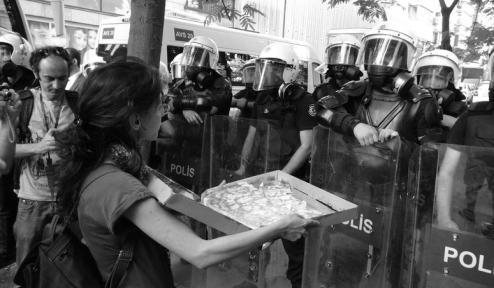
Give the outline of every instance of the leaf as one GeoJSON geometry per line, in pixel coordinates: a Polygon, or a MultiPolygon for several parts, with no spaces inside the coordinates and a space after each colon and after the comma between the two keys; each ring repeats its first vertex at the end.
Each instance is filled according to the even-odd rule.
{"type": "Polygon", "coordinates": [[[248,14],[249,16],[254,17],[256,13],[260,15],[265,16],[265,14],[261,11],[257,9],[256,8],[249,5],[250,4],[246,4],[243,6],[243,10],[244,14],[248,14]]]}
{"type": "Polygon", "coordinates": [[[340,4],[344,4],[349,2],[349,0],[323,0],[322,3],[326,3],[327,1],[327,3],[329,7],[329,8],[333,8],[340,4]]]}

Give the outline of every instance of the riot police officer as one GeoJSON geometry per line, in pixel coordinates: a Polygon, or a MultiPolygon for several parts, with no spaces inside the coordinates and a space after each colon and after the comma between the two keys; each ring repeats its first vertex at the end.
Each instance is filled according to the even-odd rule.
{"type": "Polygon", "coordinates": [[[337,35],[330,40],[331,41],[325,51],[326,62],[327,68],[324,72],[324,76],[329,79],[327,82],[317,86],[313,94],[317,101],[325,96],[330,95],[342,88],[343,85],[350,81],[358,81],[363,74],[355,64],[361,44],[360,40],[356,36],[343,34],[341,35],[337,35]]]}
{"type": "MultiPolygon", "coordinates": [[[[270,123],[273,130],[279,133],[279,144],[275,138],[269,145],[269,155],[278,154],[280,163],[278,168],[299,178],[304,178],[307,174],[309,167],[308,163],[312,142],[312,129],[316,124],[315,119],[309,115],[309,110],[313,109],[314,99],[302,86],[295,82],[299,73],[299,61],[297,55],[291,46],[283,43],[273,43],[264,47],[255,63],[255,75],[252,89],[258,93],[255,107],[254,118],[266,120],[270,123]]],[[[283,239],[283,244],[288,255],[289,262],[286,274],[293,287],[301,287],[304,247],[305,242],[303,238],[293,242],[283,239]]],[[[251,126],[245,141],[242,152],[242,159],[240,167],[235,173],[243,175],[247,167],[246,160],[252,152],[254,138],[264,132],[251,126]]]]}
{"type": "MultiPolygon", "coordinates": [[[[491,48],[488,65],[490,81],[489,90],[489,101],[483,102],[478,102],[471,105],[467,111],[461,115],[453,127],[448,138],[448,143],[452,144],[485,147],[494,147],[494,48],[491,48]]],[[[472,222],[476,222],[475,211],[478,192],[483,186],[485,181],[487,182],[489,191],[494,194],[494,175],[492,169],[488,168],[494,166],[494,158],[490,152],[483,156],[476,159],[468,159],[466,165],[466,171],[464,181],[466,186],[465,190],[466,198],[466,205],[459,213],[466,219],[472,222]]],[[[458,229],[458,225],[452,221],[451,213],[450,209],[452,201],[451,196],[453,189],[454,179],[450,176],[454,174],[461,161],[462,153],[451,148],[448,148],[445,154],[443,162],[440,170],[439,177],[442,184],[439,188],[437,199],[438,202],[437,211],[438,224],[442,227],[453,229],[458,229]]],[[[489,238],[494,239],[494,218],[489,222],[482,223],[482,232],[489,238]]],[[[494,211],[494,200],[491,204],[494,211]]]]}
{"type": "Polygon", "coordinates": [[[170,63],[170,70],[172,81],[172,86],[177,82],[182,79],[185,78],[185,67],[181,64],[183,56],[183,53],[178,53],[173,59],[170,63]]]}
{"type": "Polygon", "coordinates": [[[3,83],[7,83],[13,90],[20,90],[30,88],[35,85],[35,77],[33,73],[30,69],[29,60],[31,51],[33,50],[31,44],[18,35],[13,33],[0,31],[0,61],[1,77],[0,81],[3,83]]]}
{"type": "MultiPolygon", "coordinates": [[[[159,137],[173,139],[177,144],[182,142],[184,138],[194,138],[196,143],[201,142],[202,136],[202,125],[204,118],[208,115],[228,115],[232,94],[230,85],[227,80],[215,71],[219,55],[216,43],[210,38],[203,36],[196,36],[184,45],[184,49],[180,65],[185,69],[185,77],[176,81],[169,91],[168,106],[168,110],[172,115],[169,120],[162,123],[159,137]]],[[[178,73],[173,77],[178,77],[178,73]]]]}
{"type": "MultiPolygon", "coordinates": [[[[420,56],[415,65],[413,73],[419,86],[428,90],[440,106],[443,113],[443,118],[441,122],[443,128],[438,130],[437,135],[433,136],[437,142],[446,142],[447,134],[456,121],[457,117],[467,110],[467,104],[463,102],[466,98],[460,90],[456,89],[455,84],[459,82],[460,75],[459,60],[453,52],[441,49],[438,49],[424,53],[420,56]]],[[[433,133],[429,133],[431,136],[433,133]]]]}
{"type": "Polygon", "coordinates": [[[242,78],[245,88],[234,95],[232,102],[232,106],[239,108],[241,112],[239,117],[251,118],[253,113],[254,105],[256,98],[256,93],[253,89],[253,85],[255,72],[255,59],[250,59],[244,63],[241,69],[242,78]]]}
{"type": "Polygon", "coordinates": [[[357,65],[363,65],[368,75],[368,79],[349,82],[338,92],[319,100],[317,117],[322,124],[329,126],[336,131],[355,136],[361,145],[370,145],[379,141],[384,141],[392,137],[399,135],[406,140],[417,143],[425,136],[428,129],[439,124],[442,116],[438,106],[429,92],[414,85],[412,76],[408,71],[415,53],[414,38],[398,25],[391,23],[382,23],[362,38],[363,46],[358,55],[357,65]],[[337,108],[344,106],[348,108],[348,103],[354,103],[355,111],[337,111],[337,108]]]}

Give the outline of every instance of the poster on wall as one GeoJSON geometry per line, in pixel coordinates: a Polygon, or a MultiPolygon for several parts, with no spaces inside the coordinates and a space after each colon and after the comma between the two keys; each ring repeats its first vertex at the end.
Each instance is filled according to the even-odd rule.
{"type": "Polygon", "coordinates": [[[96,55],[97,37],[97,30],[78,27],[66,26],[66,37],[55,37],[55,30],[52,23],[36,21],[29,21],[28,23],[33,39],[33,45],[37,48],[45,46],[54,45],[54,46],[71,47],[77,50],[81,53],[81,65],[83,68],[85,64],[97,62],[103,62],[102,58],[96,55]]]}
{"type": "Polygon", "coordinates": [[[77,50],[81,53],[81,62],[82,66],[89,63],[99,62],[103,62],[102,58],[96,55],[97,39],[97,30],[66,26],[67,36],[68,44],[67,42],[67,47],[71,47],[77,50]]]}

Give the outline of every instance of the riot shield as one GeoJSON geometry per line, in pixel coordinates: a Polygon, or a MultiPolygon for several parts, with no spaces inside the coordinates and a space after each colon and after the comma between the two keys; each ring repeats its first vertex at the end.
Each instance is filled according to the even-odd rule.
{"type": "MultiPolygon", "coordinates": [[[[173,115],[168,119],[162,123],[161,127],[160,136],[157,141],[156,146],[156,158],[154,167],[163,174],[187,188],[197,193],[200,193],[200,180],[202,144],[203,143],[205,124],[197,125],[187,123],[181,115],[173,115]]],[[[201,115],[204,116],[203,122],[207,122],[210,116],[201,115]]]]}
{"type": "Polygon", "coordinates": [[[404,208],[403,197],[406,185],[406,159],[415,146],[396,138],[388,142],[366,147],[360,146],[353,137],[347,137],[326,128],[319,126],[314,129],[314,142],[311,160],[311,183],[358,205],[358,218],[336,225],[319,232],[319,241],[325,243],[320,251],[309,251],[306,245],[306,257],[318,257],[318,264],[313,267],[304,267],[304,273],[312,273],[305,279],[310,279],[309,283],[304,283],[304,287],[397,287],[399,279],[404,208]]]}
{"type": "Polygon", "coordinates": [[[229,182],[256,175],[279,169],[279,163],[280,137],[278,132],[269,125],[267,121],[243,118],[233,119],[227,116],[214,116],[207,119],[205,126],[204,136],[202,148],[201,184],[201,191],[220,184],[224,180],[229,182]]]}
{"type": "Polygon", "coordinates": [[[494,287],[494,164],[494,149],[441,144],[423,146],[411,161],[409,173],[409,196],[407,201],[406,230],[403,253],[403,262],[402,287],[458,287],[481,288],[494,287]]]}
{"type": "MultiPolygon", "coordinates": [[[[230,182],[279,169],[279,156],[280,138],[278,132],[273,129],[267,121],[243,118],[232,119],[226,116],[213,116],[206,121],[203,142],[201,174],[201,191],[220,184],[223,180],[230,182]]],[[[256,287],[290,287],[290,282],[284,277],[288,260],[280,241],[276,241],[271,245],[267,245],[263,248],[259,247],[232,259],[206,269],[202,271],[193,271],[192,287],[211,288],[256,287]]],[[[209,229],[209,239],[218,237],[223,234],[215,230],[209,229]]]]}

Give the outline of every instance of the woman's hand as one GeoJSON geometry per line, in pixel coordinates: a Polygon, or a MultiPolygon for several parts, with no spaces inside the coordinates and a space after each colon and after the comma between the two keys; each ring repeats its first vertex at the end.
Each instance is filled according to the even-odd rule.
{"type": "Polygon", "coordinates": [[[300,238],[306,234],[306,226],[314,226],[319,225],[318,221],[310,219],[305,219],[300,216],[296,214],[291,214],[279,220],[285,228],[284,229],[280,236],[285,239],[290,241],[294,241],[300,238]]]}

